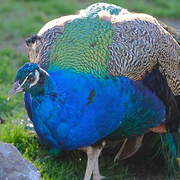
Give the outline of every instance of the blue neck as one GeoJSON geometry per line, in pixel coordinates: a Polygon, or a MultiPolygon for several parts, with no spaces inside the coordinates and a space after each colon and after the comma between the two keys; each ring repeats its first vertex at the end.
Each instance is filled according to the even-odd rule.
{"type": "Polygon", "coordinates": [[[30,93],[32,97],[46,95],[51,94],[57,92],[56,87],[56,86],[53,80],[50,76],[46,76],[43,83],[39,84],[38,84],[34,86],[26,92],[29,92],[30,93]]]}

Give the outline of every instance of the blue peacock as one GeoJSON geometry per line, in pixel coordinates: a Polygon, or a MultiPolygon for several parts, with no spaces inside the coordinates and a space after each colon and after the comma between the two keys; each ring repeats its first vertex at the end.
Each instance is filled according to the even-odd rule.
{"type": "Polygon", "coordinates": [[[142,136],[149,131],[160,132],[165,132],[168,136],[175,148],[171,152],[174,158],[177,158],[176,144],[173,135],[178,132],[179,124],[179,115],[178,98],[180,94],[180,77],[179,66],[180,62],[179,45],[167,31],[160,25],[156,19],[151,16],[145,14],[131,13],[121,7],[114,5],[102,3],[92,5],[86,9],[81,11],[76,15],[67,16],[56,19],[48,23],[40,30],[38,34],[33,36],[26,41],[29,51],[30,62],[23,65],[17,72],[14,85],[10,93],[10,95],[23,91],[25,92],[24,99],[28,115],[33,123],[35,130],[42,141],[50,147],[53,152],[63,150],[74,150],[78,149],[87,153],[88,159],[84,180],[89,180],[93,174],[93,180],[99,180],[103,178],[100,174],[99,170],[98,159],[104,147],[111,141],[117,140],[123,137],[139,137],[142,141],[142,136]]]}

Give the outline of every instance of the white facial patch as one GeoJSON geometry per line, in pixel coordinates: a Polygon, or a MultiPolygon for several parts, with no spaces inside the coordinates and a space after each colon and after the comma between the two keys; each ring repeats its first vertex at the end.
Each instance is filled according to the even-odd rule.
{"type": "Polygon", "coordinates": [[[27,76],[24,81],[20,84],[19,88],[23,88],[22,87],[25,83],[28,78],[28,76],[27,76]]]}
{"type": "Polygon", "coordinates": [[[30,88],[38,83],[40,77],[40,73],[36,70],[35,71],[35,78],[34,83],[33,81],[30,85],[30,88]]]}
{"type": "MultiPolygon", "coordinates": [[[[40,73],[36,70],[35,71],[35,80],[31,83],[29,88],[30,88],[38,83],[40,77],[40,73]]],[[[29,75],[33,74],[32,73],[32,71],[24,80],[20,85],[19,88],[21,89],[23,85],[24,85],[29,77],[29,75]]]]}

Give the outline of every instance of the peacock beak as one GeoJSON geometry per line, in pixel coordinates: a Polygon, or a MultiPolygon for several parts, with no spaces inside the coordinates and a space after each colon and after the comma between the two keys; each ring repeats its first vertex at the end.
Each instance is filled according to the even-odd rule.
{"type": "Polygon", "coordinates": [[[12,89],[9,91],[8,95],[8,99],[9,99],[17,93],[23,91],[23,90],[20,84],[19,85],[19,81],[16,81],[13,85],[12,89]]]}

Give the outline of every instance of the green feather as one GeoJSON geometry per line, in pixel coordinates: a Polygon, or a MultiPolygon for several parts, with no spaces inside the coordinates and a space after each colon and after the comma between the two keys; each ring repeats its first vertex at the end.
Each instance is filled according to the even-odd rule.
{"type": "Polygon", "coordinates": [[[112,43],[112,35],[111,22],[102,20],[97,16],[95,17],[86,17],[78,18],[69,23],[65,25],[63,34],[58,36],[54,43],[52,48],[50,52],[50,64],[54,66],[60,67],[62,69],[70,69],[77,72],[89,73],[99,77],[103,76],[107,73],[109,54],[108,46],[112,43]]]}
{"type": "Polygon", "coordinates": [[[170,178],[174,177],[175,180],[176,178],[176,173],[180,171],[180,167],[178,163],[178,161],[180,154],[180,135],[177,131],[177,133],[166,133],[162,135],[161,136],[162,147],[162,151],[164,155],[166,161],[167,167],[167,173],[169,177],[170,178]]]}

